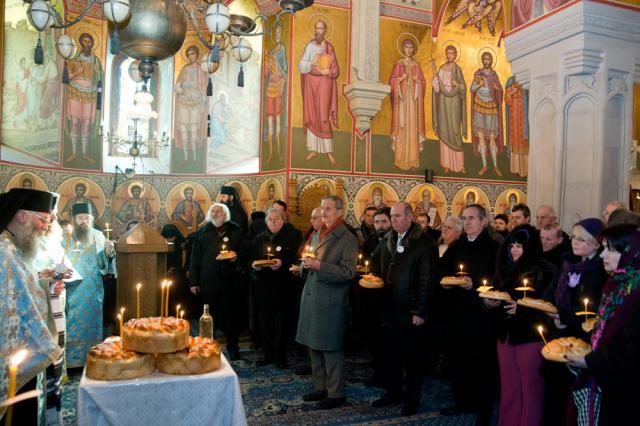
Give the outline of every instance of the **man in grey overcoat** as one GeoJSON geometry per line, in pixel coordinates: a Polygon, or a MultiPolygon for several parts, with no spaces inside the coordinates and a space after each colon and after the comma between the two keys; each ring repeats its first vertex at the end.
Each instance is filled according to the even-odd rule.
{"type": "Polygon", "coordinates": [[[307,402],[318,401],[317,407],[321,409],[332,409],[346,404],[343,347],[350,289],[355,273],[358,245],[357,239],[345,226],[342,220],[343,208],[342,199],[336,196],[327,196],[321,200],[322,227],[312,235],[309,245],[313,255],[303,255],[302,272],[306,279],[300,303],[300,312],[296,340],[309,348],[312,370],[312,379],[315,391],[302,397],[307,402]]]}

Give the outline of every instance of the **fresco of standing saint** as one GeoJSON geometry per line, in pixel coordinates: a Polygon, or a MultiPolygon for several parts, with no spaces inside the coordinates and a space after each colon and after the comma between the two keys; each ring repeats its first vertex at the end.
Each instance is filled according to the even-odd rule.
{"type": "Polygon", "coordinates": [[[392,113],[391,142],[394,153],[394,167],[401,170],[416,170],[419,166],[419,155],[424,146],[425,136],[424,101],[426,83],[419,63],[415,61],[414,57],[417,52],[417,44],[413,37],[406,37],[401,40],[401,45],[403,57],[395,63],[390,79],[392,113]]]}

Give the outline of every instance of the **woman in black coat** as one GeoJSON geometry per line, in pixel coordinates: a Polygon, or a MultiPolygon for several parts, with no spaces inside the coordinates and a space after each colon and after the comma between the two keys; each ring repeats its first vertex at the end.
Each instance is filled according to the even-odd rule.
{"type": "Polygon", "coordinates": [[[541,259],[542,246],[536,229],[528,225],[520,225],[513,229],[501,247],[498,255],[494,280],[494,287],[500,291],[508,292],[513,300],[500,307],[501,302],[486,300],[486,305],[494,310],[496,318],[496,328],[498,339],[497,348],[500,371],[501,392],[499,411],[499,425],[540,426],[542,422],[542,416],[544,392],[544,381],[539,369],[543,361],[540,351],[543,345],[540,338],[536,333],[536,326],[545,320],[545,313],[519,305],[514,301],[524,296],[522,291],[515,289],[524,285],[534,288],[529,291],[529,296],[540,297],[544,294],[548,286],[555,286],[558,274],[555,266],[541,259]]]}
{"type": "Polygon", "coordinates": [[[638,424],[637,409],[640,405],[640,313],[640,233],[635,225],[623,224],[605,229],[601,234],[604,249],[601,255],[605,269],[611,276],[604,287],[601,301],[597,311],[596,323],[591,336],[592,352],[585,356],[566,355],[569,365],[581,369],[573,391],[573,402],[577,411],[578,425],[610,425],[621,426],[638,424]]]}
{"type": "Polygon", "coordinates": [[[272,208],[267,211],[266,220],[267,230],[256,236],[252,244],[250,258],[252,270],[252,280],[261,339],[264,352],[264,358],[258,361],[258,365],[265,365],[276,362],[279,368],[286,368],[287,328],[285,324],[289,289],[292,284],[289,268],[297,259],[297,251],[301,241],[301,237],[298,231],[292,227],[285,227],[285,216],[282,210],[272,208]],[[274,260],[275,264],[268,266],[260,266],[257,261],[269,258],[274,260]]]}

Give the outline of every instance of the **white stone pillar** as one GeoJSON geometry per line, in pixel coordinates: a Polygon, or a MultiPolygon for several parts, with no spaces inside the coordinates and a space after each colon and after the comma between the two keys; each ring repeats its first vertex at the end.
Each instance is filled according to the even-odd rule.
{"type": "Polygon", "coordinates": [[[345,95],[349,101],[349,107],[356,120],[355,126],[359,133],[363,134],[370,129],[371,120],[381,108],[382,99],[390,92],[390,86],[379,82],[379,67],[380,53],[379,49],[380,5],[379,1],[365,0],[352,0],[351,29],[351,65],[352,69],[351,80],[344,90],[345,95]]]}
{"type": "Polygon", "coordinates": [[[629,195],[630,169],[632,137],[632,115],[633,83],[640,81],[640,11],[636,8],[599,2],[582,1],[550,15],[539,21],[508,34],[505,39],[506,52],[517,80],[530,90],[529,105],[529,130],[530,141],[528,191],[528,203],[532,209],[542,204],[551,204],[557,208],[561,225],[567,230],[582,217],[600,217],[604,204],[613,199],[627,200],[629,195]]]}

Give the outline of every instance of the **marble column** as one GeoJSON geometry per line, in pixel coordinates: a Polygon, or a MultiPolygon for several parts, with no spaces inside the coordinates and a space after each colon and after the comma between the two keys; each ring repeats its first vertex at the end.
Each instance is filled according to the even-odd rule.
{"type": "Polygon", "coordinates": [[[529,154],[528,203],[532,210],[543,203],[556,206],[561,224],[566,230],[583,217],[600,217],[604,204],[613,199],[628,200],[629,194],[632,135],[632,116],[633,82],[640,82],[640,8],[601,1],[582,1],[556,11],[509,33],[505,39],[506,52],[517,80],[530,91],[529,108],[530,149],[529,154]]]}
{"type": "Polygon", "coordinates": [[[390,86],[379,81],[379,68],[380,52],[379,48],[380,6],[379,1],[363,0],[352,0],[351,29],[351,55],[352,79],[344,89],[344,93],[349,102],[349,107],[354,117],[356,129],[361,135],[370,130],[371,120],[380,110],[382,101],[390,92],[390,86]]]}

